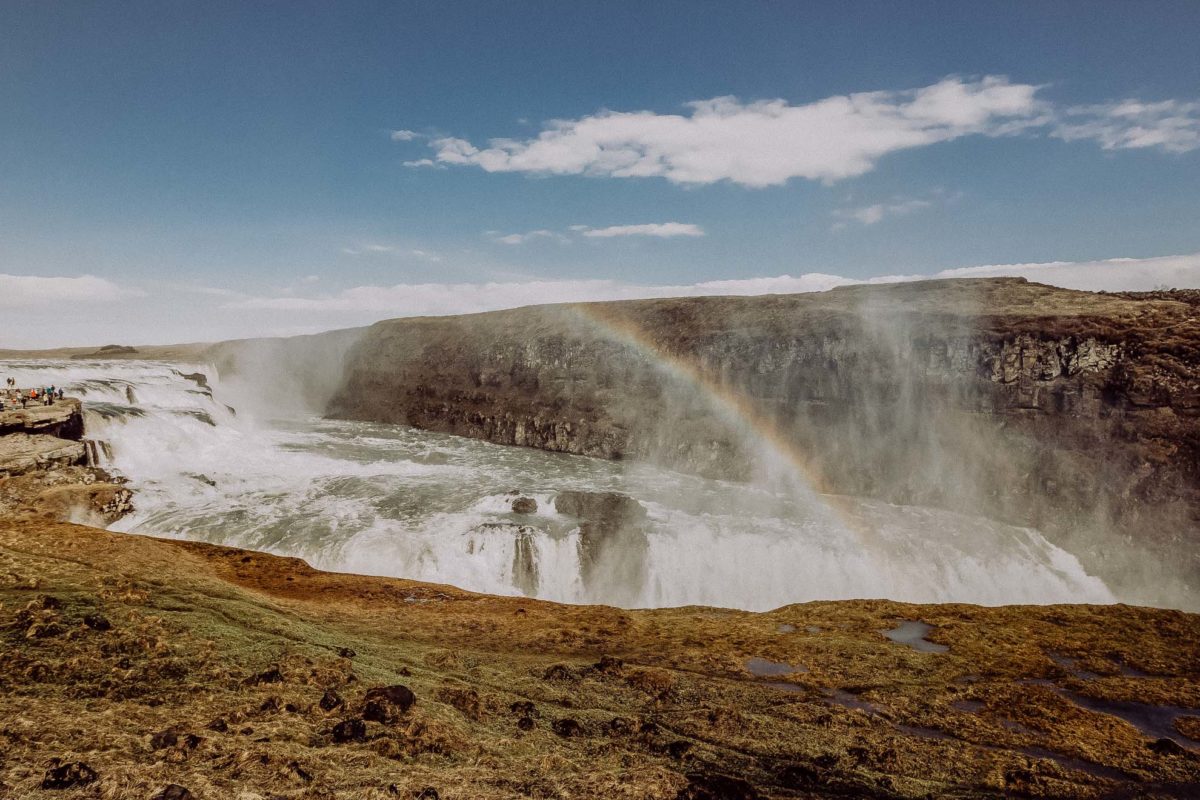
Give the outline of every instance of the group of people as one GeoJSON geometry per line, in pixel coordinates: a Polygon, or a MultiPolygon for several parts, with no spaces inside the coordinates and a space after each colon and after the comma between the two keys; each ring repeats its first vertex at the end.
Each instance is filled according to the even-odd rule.
{"type": "Polygon", "coordinates": [[[63,389],[54,385],[31,388],[27,390],[19,388],[15,378],[9,377],[6,380],[6,390],[0,394],[0,410],[22,408],[27,408],[30,403],[48,406],[64,397],[63,389]]]}

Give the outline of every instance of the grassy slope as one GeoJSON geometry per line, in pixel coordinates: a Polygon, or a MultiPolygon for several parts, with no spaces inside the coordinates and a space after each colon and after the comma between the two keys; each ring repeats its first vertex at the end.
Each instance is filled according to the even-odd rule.
{"type": "Polygon", "coordinates": [[[213,546],[124,535],[40,519],[9,517],[0,528],[0,797],[147,797],[173,781],[200,797],[412,797],[433,786],[442,798],[556,797],[650,798],[981,795],[1096,796],[1121,788],[1108,774],[1180,797],[1200,790],[1200,757],[1167,752],[1117,717],[1087,711],[1054,691],[1072,687],[1100,697],[1200,707],[1200,616],[1128,607],[1030,607],[916,606],[880,601],[810,603],[761,614],[702,608],[632,611],[473,595],[450,587],[318,572],[299,561],[213,546]],[[389,723],[367,722],[365,740],[337,744],[333,726],[361,715],[367,688],[396,683],[412,688],[418,702],[389,723]],[[936,626],[931,638],[950,647],[948,653],[918,653],[879,634],[900,619],[921,619],[936,626]],[[88,786],[64,791],[38,789],[52,758],[86,762],[100,777],[88,786]],[[804,667],[790,692],[762,684],[744,669],[751,656],[804,667]],[[875,705],[874,713],[828,702],[828,690],[841,689],[875,705]],[[341,695],[346,706],[325,712],[318,703],[327,689],[341,695]],[[715,775],[739,776],[749,783],[721,782],[715,775]],[[1069,669],[1049,656],[1077,658],[1069,669]],[[1072,670],[1099,674],[1083,682],[1072,670]],[[594,666],[606,655],[623,661],[594,666]]]}

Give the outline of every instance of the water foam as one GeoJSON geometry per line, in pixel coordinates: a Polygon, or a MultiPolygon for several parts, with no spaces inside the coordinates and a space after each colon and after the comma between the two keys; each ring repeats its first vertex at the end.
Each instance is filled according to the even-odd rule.
{"type": "MultiPolygon", "coordinates": [[[[700,479],[651,467],[512,448],[392,426],[298,417],[270,421],[244,411],[270,404],[244,402],[211,368],[131,361],[28,361],[0,364],[23,385],[59,384],[86,402],[88,435],[110,444],[111,466],[132,480],[137,511],[113,526],[120,530],[197,539],[298,556],[321,568],[440,582],[491,593],[534,596],[565,602],[601,602],[629,606],[714,605],[761,610],[803,600],[884,597],[915,602],[1037,603],[1114,601],[1104,583],[1086,574],[1075,557],[1028,529],[931,509],[839,498],[840,512],[871,537],[853,536],[809,497],[742,484],[700,479]],[[586,542],[577,521],[553,511],[554,493],[567,489],[627,492],[649,511],[644,527],[610,542],[586,542]],[[514,489],[537,499],[540,510],[529,516],[511,512],[514,489]],[[195,370],[208,374],[211,391],[183,376],[195,370]]],[[[241,382],[242,391],[266,391],[241,382]]]]}

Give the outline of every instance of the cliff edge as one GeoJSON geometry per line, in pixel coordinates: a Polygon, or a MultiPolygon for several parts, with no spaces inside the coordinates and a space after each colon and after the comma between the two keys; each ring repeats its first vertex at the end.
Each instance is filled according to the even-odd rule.
{"type": "Polygon", "coordinates": [[[1200,559],[1194,540],[1200,529],[1200,296],[1194,292],[1112,295],[1064,290],[1013,278],[847,287],[815,294],[667,299],[532,307],[467,316],[388,320],[370,327],[349,353],[345,380],[327,408],[334,417],[398,423],[501,443],[614,459],[640,459],[720,478],[759,479],[781,461],[817,492],[878,497],[895,503],[932,505],[1034,526],[1079,554],[1089,568],[1151,602],[1163,568],[1173,581],[1172,592],[1200,586],[1200,559]],[[1140,572],[1124,554],[1130,546],[1163,564],[1140,572]]]}

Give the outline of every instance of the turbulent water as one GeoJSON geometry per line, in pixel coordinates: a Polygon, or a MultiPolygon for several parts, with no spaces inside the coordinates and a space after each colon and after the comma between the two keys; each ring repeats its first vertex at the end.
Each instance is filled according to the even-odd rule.
{"type": "Polygon", "coordinates": [[[271,408],[269,388],[219,382],[214,369],[147,362],[0,362],[0,370],[26,386],[56,384],[85,401],[87,436],[107,443],[107,465],[131,480],[137,511],[113,527],[125,531],[202,540],[300,557],[319,568],[432,581],[490,593],[528,595],[565,602],[599,602],[634,607],[704,604],[760,610],[805,600],[881,597],[917,602],[1033,603],[1114,601],[1102,581],[1086,574],[1074,556],[1048,542],[1038,531],[926,508],[816,495],[785,483],[759,486],[702,479],[656,468],[496,445],[395,426],[300,417],[277,420],[254,409],[271,408]],[[578,520],[554,512],[553,496],[567,489],[623,492],[636,498],[649,512],[642,530],[600,548],[582,546],[578,520]],[[538,511],[530,516],[511,513],[514,492],[537,499],[538,511]],[[208,375],[211,390],[183,376],[198,369],[208,375]]]}

